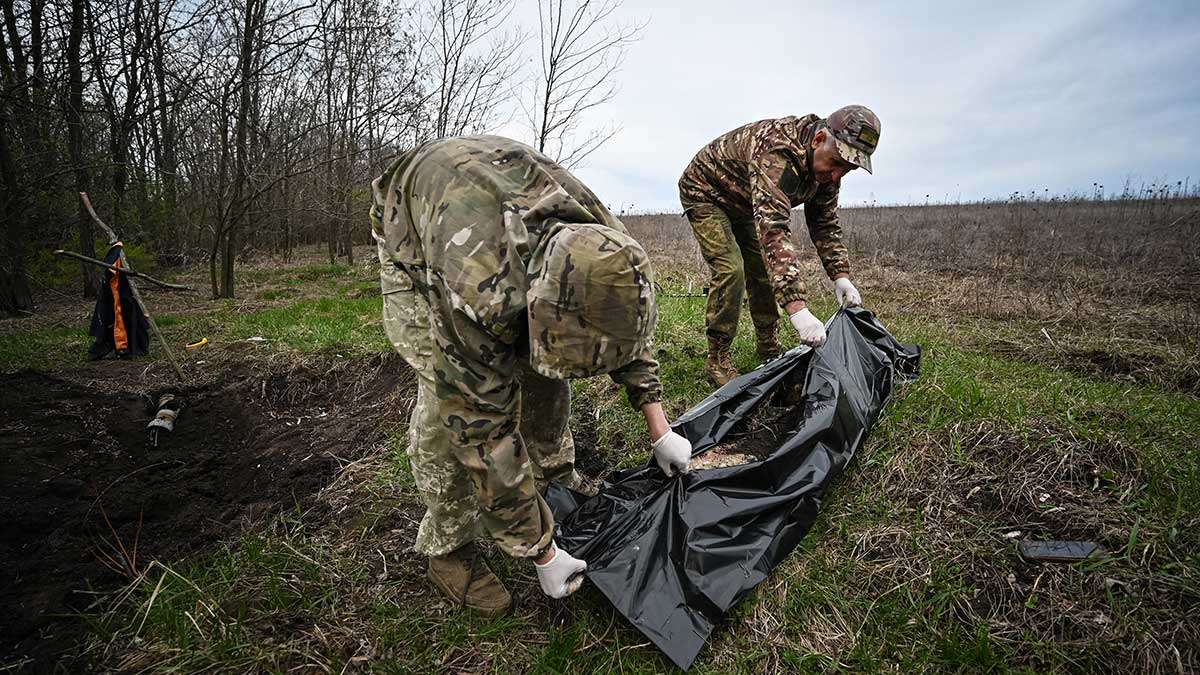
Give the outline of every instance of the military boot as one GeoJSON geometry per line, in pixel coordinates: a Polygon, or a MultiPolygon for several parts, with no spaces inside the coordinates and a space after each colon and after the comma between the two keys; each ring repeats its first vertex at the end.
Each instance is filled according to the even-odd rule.
{"type": "Polygon", "coordinates": [[[471,543],[443,556],[429,558],[428,579],[456,605],[469,608],[488,618],[504,616],[511,609],[512,599],[508,591],[489,568],[475,545],[471,543]]]}
{"type": "Polygon", "coordinates": [[[759,359],[765,362],[778,356],[782,350],[776,335],[776,324],[771,324],[768,328],[756,328],[756,352],[759,359]]]}
{"type": "Polygon", "coordinates": [[[740,374],[733,363],[731,349],[732,340],[715,339],[709,337],[709,350],[705,365],[705,371],[710,380],[718,386],[722,386],[740,374]]]}

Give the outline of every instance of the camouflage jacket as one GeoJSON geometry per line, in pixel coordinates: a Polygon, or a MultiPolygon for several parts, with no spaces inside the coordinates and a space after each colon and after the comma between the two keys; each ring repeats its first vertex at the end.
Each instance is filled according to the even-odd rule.
{"type": "MultiPolygon", "coordinates": [[[[373,184],[372,229],[383,253],[429,301],[432,337],[436,346],[432,359],[443,423],[457,446],[486,454],[495,443],[521,443],[516,424],[519,407],[519,393],[514,370],[516,359],[529,357],[529,343],[526,294],[529,289],[528,265],[544,234],[557,223],[587,223],[625,231],[624,226],[587,187],[562,167],[523,144],[493,135],[435,140],[402,154],[373,184]]],[[[636,408],[661,399],[658,365],[648,349],[638,359],[609,375],[625,387],[630,403],[636,408]]]]}
{"type": "Polygon", "coordinates": [[[809,233],[829,278],[849,271],[848,253],[841,240],[841,230],[838,220],[838,184],[817,184],[811,169],[810,142],[819,118],[815,115],[764,120],[748,124],[718,137],[697,153],[679,180],[681,201],[685,210],[696,204],[706,203],[718,206],[736,223],[753,222],[760,240],[764,259],[780,305],[805,298],[805,289],[798,263],[798,252],[790,236],[790,210],[802,204],[809,233]]]}

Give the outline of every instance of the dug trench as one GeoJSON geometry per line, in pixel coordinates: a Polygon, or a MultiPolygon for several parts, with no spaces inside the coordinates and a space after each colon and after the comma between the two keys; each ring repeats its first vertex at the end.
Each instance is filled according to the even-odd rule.
{"type": "Polygon", "coordinates": [[[20,664],[29,672],[49,671],[76,650],[87,635],[81,615],[98,594],[125,585],[151,560],[169,561],[206,550],[244,528],[288,510],[323,508],[316,496],[344,464],[363,456],[381,441],[390,421],[405,419],[411,405],[412,374],[400,358],[380,355],[349,359],[330,353],[299,361],[230,351],[225,361],[209,366],[200,383],[177,390],[184,404],[173,433],[160,435],[156,447],[144,428],[153,415],[157,391],[138,391],[125,383],[136,382],[145,365],[127,362],[102,362],[65,375],[26,371],[4,376],[0,393],[0,664],[20,664]]]}

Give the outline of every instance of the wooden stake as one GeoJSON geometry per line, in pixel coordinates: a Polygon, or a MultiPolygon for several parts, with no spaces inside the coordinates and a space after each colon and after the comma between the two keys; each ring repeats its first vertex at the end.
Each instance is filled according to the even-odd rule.
{"type": "MultiPolygon", "coordinates": [[[[134,279],[131,274],[127,279],[132,296],[145,316],[152,331],[160,342],[181,384],[185,384],[186,379],[180,367],[147,307],[140,296],[134,279]]],[[[103,222],[95,212],[86,192],[79,192],[81,199],[86,209],[92,218],[109,237],[109,245],[115,244],[119,241],[112,229],[103,222]]],[[[119,251],[120,267],[126,272],[131,272],[132,270],[125,255],[123,247],[119,251]]]]}

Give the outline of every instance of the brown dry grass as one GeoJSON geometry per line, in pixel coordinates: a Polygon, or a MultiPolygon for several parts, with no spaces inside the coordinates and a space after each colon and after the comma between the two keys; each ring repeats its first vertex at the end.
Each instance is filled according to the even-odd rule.
{"type": "MultiPolygon", "coordinates": [[[[1111,375],[1183,391],[1200,392],[1200,199],[1141,199],[1090,201],[1064,199],[951,205],[859,208],[843,209],[841,218],[855,282],[870,306],[883,311],[912,312],[962,325],[984,320],[992,330],[978,338],[988,350],[1086,374],[1111,375]],[[1034,332],[1019,328],[1036,323],[1034,332]]],[[[659,280],[673,292],[703,292],[709,275],[686,219],[676,213],[623,217],[631,232],[658,261],[659,280]]],[[[804,253],[810,295],[827,297],[831,294],[803,225],[802,210],[793,213],[793,239],[804,253]]]]}

